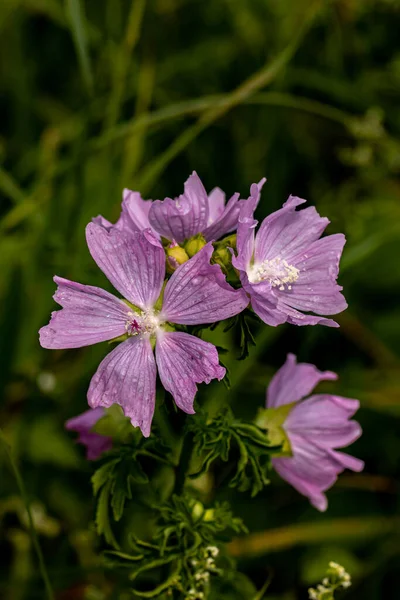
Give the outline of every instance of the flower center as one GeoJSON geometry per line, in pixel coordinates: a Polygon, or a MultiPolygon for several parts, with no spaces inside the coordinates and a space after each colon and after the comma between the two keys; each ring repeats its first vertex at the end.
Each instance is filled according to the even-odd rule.
{"type": "Polygon", "coordinates": [[[152,311],[144,311],[140,313],[130,312],[129,317],[125,325],[126,330],[129,336],[134,336],[142,334],[154,335],[160,326],[160,320],[156,314],[152,311]]]}
{"type": "Polygon", "coordinates": [[[298,280],[299,274],[299,270],[294,266],[289,264],[286,260],[277,257],[271,260],[266,260],[261,263],[252,265],[248,273],[248,278],[251,283],[258,283],[262,281],[269,281],[273,287],[278,287],[282,292],[286,286],[289,291],[292,287],[291,284],[298,280]]]}

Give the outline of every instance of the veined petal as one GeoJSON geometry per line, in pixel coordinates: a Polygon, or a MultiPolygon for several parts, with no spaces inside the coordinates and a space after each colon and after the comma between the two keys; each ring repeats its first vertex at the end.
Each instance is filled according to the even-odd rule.
{"type": "Polygon", "coordinates": [[[288,323],[298,325],[296,326],[318,325],[322,325],[335,328],[339,327],[338,323],[332,319],[330,319],[320,316],[316,316],[302,313],[293,308],[287,304],[281,303],[283,302],[278,302],[277,307],[281,312],[281,313],[285,315],[285,319],[288,323]]]}
{"type": "Polygon", "coordinates": [[[332,457],[341,465],[342,469],[348,469],[356,472],[360,472],[364,469],[365,463],[361,460],[357,458],[342,452],[335,451],[334,449],[330,451],[332,457]]]}
{"type": "Polygon", "coordinates": [[[151,228],[148,216],[152,204],[152,200],[144,200],[139,192],[133,191],[125,188],[123,191],[122,212],[118,222],[116,223],[116,227],[128,231],[140,231],[151,228]]]}
{"type": "Polygon", "coordinates": [[[50,349],[77,348],[112,339],[118,337],[126,332],[125,325],[128,319],[130,309],[125,303],[106,291],[96,287],[84,285],[55,276],[54,280],[58,287],[53,297],[56,302],[62,306],[62,310],[52,312],[50,323],[40,329],[40,343],[42,347],[50,349]]]}
{"type": "Polygon", "coordinates": [[[296,358],[294,354],[288,354],[286,362],[276,373],[272,379],[267,390],[267,408],[276,407],[295,402],[307,396],[316,386],[320,381],[337,379],[337,375],[331,371],[320,372],[314,365],[306,363],[297,363],[296,358]]]}
{"type": "Polygon", "coordinates": [[[285,323],[287,319],[286,315],[279,310],[269,297],[263,297],[256,295],[251,295],[251,306],[254,311],[260,318],[263,322],[270,326],[277,326],[285,323]]]}
{"type": "Polygon", "coordinates": [[[244,201],[240,201],[240,194],[236,192],[230,199],[222,211],[213,221],[208,227],[206,227],[202,233],[207,241],[211,241],[219,239],[224,235],[235,230],[237,227],[241,206],[244,201]]]}
{"type": "Polygon", "coordinates": [[[294,196],[290,196],[281,209],[273,213],[264,219],[257,233],[255,241],[255,261],[260,263],[266,260],[270,260],[279,256],[287,260],[291,256],[304,250],[313,242],[318,239],[328,224],[329,220],[320,216],[314,207],[310,207],[300,211],[296,211],[296,207],[307,201],[294,196]]]}
{"type": "Polygon", "coordinates": [[[210,226],[221,216],[224,211],[225,207],[225,193],[219,187],[215,187],[208,195],[209,215],[207,225],[210,226]]]}
{"type": "Polygon", "coordinates": [[[210,242],[188,261],[183,264],[175,271],[165,287],[162,317],[169,322],[180,324],[200,324],[211,323],[226,319],[240,313],[247,306],[249,301],[243,289],[235,290],[227,283],[219,265],[209,263],[213,250],[211,243],[210,242]]]}
{"type": "Polygon", "coordinates": [[[296,310],[311,311],[317,314],[336,314],[343,311],[347,306],[346,300],[341,292],[342,288],[335,282],[338,275],[340,257],[345,243],[345,238],[343,234],[335,234],[315,241],[302,252],[289,258],[290,262],[298,269],[299,277],[290,287],[284,286],[282,290],[275,288],[274,292],[278,299],[278,306],[283,312],[287,312],[292,321],[301,325],[304,317],[297,314],[296,310]],[[289,311],[291,307],[295,312],[289,311]]]}
{"type": "Polygon", "coordinates": [[[313,506],[318,510],[322,512],[326,511],[328,504],[327,499],[325,495],[318,486],[300,477],[296,472],[296,466],[292,458],[272,458],[272,465],[279,475],[300,493],[308,498],[313,506]]]}
{"type": "Polygon", "coordinates": [[[197,389],[197,383],[209,383],[213,379],[221,380],[225,375],[226,370],[219,363],[218,353],[215,346],[196,337],[182,332],[163,332],[157,337],[156,350],[156,358],[160,379],[165,389],[170,392],[179,408],[190,414],[194,413],[193,403],[197,389]]]}
{"type": "Polygon", "coordinates": [[[130,418],[133,426],[139,426],[145,438],[150,435],[151,424],[155,405],[156,383],[156,366],[150,340],[141,336],[131,338],[120,344],[103,359],[91,381],[88,393],[88,403],[93,409],[100,406],[109,407],[113,404],[119,404],[122,408],[126,417],[130,418]]]}
{"type": "Polygon", "coordinates": [[[99,215],[93,218],[92,217],[92,222],[96,224],[101,226],[107,230],[109,230],[115,226],[111,222],[106,219],[101,215],[99,215]]]}
{"type": "Polygon", "coordinates": [[[168,239],[173,239],[180,243],[205,229],[208,221],[209,211],[208,199],[206,191],[195,170],[184,184],[184,194],[175,199],[167,198],[163,201],[157,200],[153,202],[149,212],[149,220],[151,225],[159,234],[168,239]]]}
{"type": "Polygon", "coordinates": [[[165,253],[159,241],[148,231],[127,233],[114,228],[109,231],[94,223],[89,223],[86,229],[86,236],[89,249],[94,260],[115,288],[129,301],[143,309],[150,309],[159,297],[165,276],[165,253]]]}
{"type": "MultiPolygon", "coordinates": [[[[139,192],[124,189],[123,193],[122,208],[120,216],[117,222],[113,224],[101,215],[98,216],[92,219],[93,223],[100,225],[109,231],[114,228],[130,233],[134,231],[142,231],[146,229],[152,229],[148,218],[148,214],[153,200],[143,200],[139,192]]],[[[154,231],[152,232],[158,237],[157,233],[154,231]]]]}
{"type": "Polygon", "coordinates": [[[259,202],[260,198],[261,190],[266,180],[264,177],[258,184],[252,184],[249,198],[242,203],[241,205],[237,230],[237,256],[232,256],[232,263],[234,267],[240,270],[245,271],[249,268],[251,260],[253,256],[255,243],[255,228],[258,222],[254,218],[254,212],[259,202]]]}
{"type": "Polygon", "coordinates": [[[362,432],[360,425],[355,421],[349,420],[359,408],[359,401],[337,396],[320,394],[314,395],[295,405],[288,415],[284,427],[287,432],[300,434],[310,439],[319,446],[331,449],[344,447],[349,445],[359,438],[362,432]]]}

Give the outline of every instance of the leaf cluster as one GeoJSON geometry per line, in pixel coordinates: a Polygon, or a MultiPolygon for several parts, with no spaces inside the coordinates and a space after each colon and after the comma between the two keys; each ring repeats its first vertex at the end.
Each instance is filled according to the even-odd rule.
{"type": "Polygon", "coordinates": [[[106,541],[115,547],[119,547],[110,524],[110,507],[114,521],[119,521],[122,517],[126,501],[132,499],[132,489],[134,485],[148,484],[149,478],[143,467],[142,460],[147,459],[166,464],[171,464],[168,459],[168,450],[160,440],[153,438],[139,438],[138,443],[135,439],[130,443],[119,446],[107,453],[101,464],[92,477],[93,494],[97,498],[96,519],[96,528],[99,535],[104,535],[106,541]]]}
{"type": "Polygon", "coordinates": [[[224,332],[228,331],[233,328],[238,332],[240,353],[237,360],[245,360],[249,355],[250,346],[255,346],[256,344],[255,339],[250,326],[250,322],[260,322],[260,320],[256,314],[249,309],[246,309],[241,313],[227,320],[224,332]]]}
{"type": "Polygon", "coordinates": [[[241,421],[235,418],[232,412],[228,409],[222,414],[211,420],[205,415],[200,414],[192,420],[192,424],[188,427],[193,431],[194,437],[195,453],[200,458],[201,467],[189,476],[194,479],[208,471],[213,463],[218,460],[229,462],[228,471],[235,471],[229,483],[229,487],[234,487],[241,491],[250,491],[253,498],[269,482],[268,473],[270,465],[270,456],[279,450],[280,446],[272,443],[268,437],[267,433],[254,424],[241,421]]]}
{"type": "MultiPolygon", "coordinates": [[[[131,553],[112,551],[106,553],[108,565],[113,568],[117,566],[129,569],[129,579],[135,586],[132,590],[135,597],[148,598],[164,597],[165,592],[169,598],[197,598],[196,590],[209,589],[210,577],[222,576],[222,570],[217,566],[215,557],[219,554],[219,543],[230,540],[233,534],[246,531],[241,519],[234,517],[227,503],[216,504],[213,508],[206,509],[198,500],[186,495],[181,497],[174,495],[168,502],[157,508],[159,516],[154,536],[151,542],[141,540],[134,536],[130,535],[130,547],[131,553]],[[154,588],[154,578],[158,582],[154,588]]],[[[226,569],[232,570],[234,566],[233,562],[225,559],[223,563],[226,569]]]]}

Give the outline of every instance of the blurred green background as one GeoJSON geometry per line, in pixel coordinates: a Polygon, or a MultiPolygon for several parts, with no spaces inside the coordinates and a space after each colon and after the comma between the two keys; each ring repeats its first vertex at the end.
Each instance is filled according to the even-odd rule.
{"type": "MultiPolygon", "coordinates": [[[[229,399],[237,414],[251,418],[264,399],[266,384],[289,352],[340,374],[339,382],[325,388],[361,400],[360,420],[365,434],[349,451],[367,461],[364,474],[344,474],[328,496],[330,509],[322,516],[285,483],[277,479],[254,499],[237,492],[218,492],[216,496],[229,499],[236,514],[243,517],[252,535],[231,547],[240,567],[260,588],[269,574],[273,575],[267,598],[274,600],[307,599],[307,587],[319,581],[329,560],[341,562],[353,576],[354,584],[342,597],[369,600],[399,598],[399,497],[400,211],[400,3],[396,0],[209,0],[2,0],[0,7],[0,200],[0,425],[16,456],[32,506],[49,574],[60,600],[121,598],[99,566],[98,554],[102,546],[92,528],[93,508],[90,481],[92,466],[63,427],[65,420],[85,410],[87,384],[108,345],[72,351],[47,352],[39,347],[37,332],[55,308],[53,274],[108,287],[86,250],[83,226],[99,212],[112,221],[118,216],[123,186],[142,191],[144,197],[178,196],[187,177],[196,168],[208,191],[217,185],[230,194],[238,190],[245,198],[251,183],[267,177],[258,214],[260,218],[279,207],[290,193],[303,196],[332,221],[327,232],[345,232],[347,239],[340,277],[350,308],[338,318],[341,328],[255,327],[257,345],[246,362],[235,363],[235,339],[216,331],[213,340],[232,349],[226,360],[233,368],[231,393],[221,383],[202,386],[198,402],[229,399]]],[[[6,600],[45,598],[21,500],[6,453],[0,449],[0,598],[6,600]]]]}

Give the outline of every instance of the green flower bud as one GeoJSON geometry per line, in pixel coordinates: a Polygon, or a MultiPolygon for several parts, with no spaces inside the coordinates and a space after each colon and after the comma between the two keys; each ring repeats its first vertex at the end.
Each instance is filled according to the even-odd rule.
{"type": "Polygon", "coordinates": [[[171,244],[165,249],[167,257],[167,270],[171,273],[176,270],[177,267],[190,259],[187,253],[184,248],[183,248],[177,244],[171,244]]]}
{"type": "Polygon", "coordinates": [[[205,239],[202,234],[197,234],[185,242],[184,247],[186,251],[190,258],[192,257],[200,251],[206,244],[207,243],[205,239]]]}
{"type": "Polygon", "coordinates": [[[227,274],[231,271],[233,271],[232,262],[232,254],[231,249],[236,249],[236,233],[228,236],[222,240],[213,244],[215,249],[213,253],[212,260],[215,263],[220,265],[224,273],[227,274]]]}
{"type": "Polygon", "coordinates": [[[204,508],[203,504],[199,501],[196,501],[192,509],[192,516],[195,521],[196,521],[201,518],[204,512],[204,508]]]}
{"type": "Polygon", "coordinates": [[[206,521],[213,521],[215,517],[215,513],[214,509],[207,509],[204,514],[203,520],[206,521]]]}
{"type": "Polygon", "coordinates": [[[227,273],[231,266],[231,260],[232,256],[230,250],[226,247],[218,247],[214,252],[212,257],[214,262],[220,265],[223,271],[227,273]]]}

